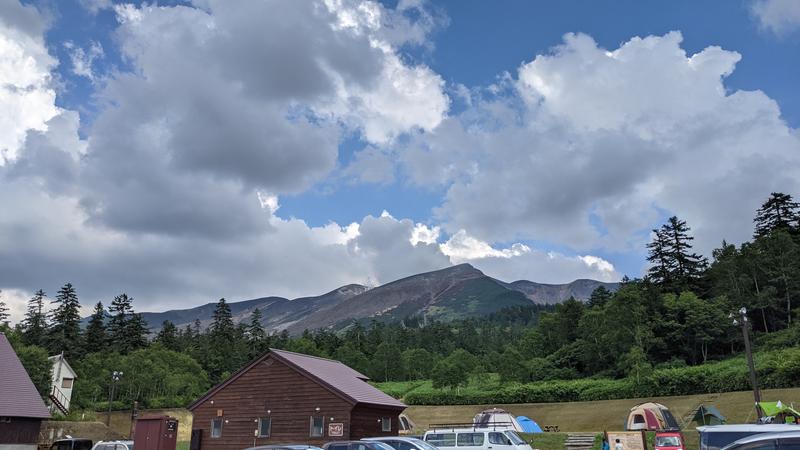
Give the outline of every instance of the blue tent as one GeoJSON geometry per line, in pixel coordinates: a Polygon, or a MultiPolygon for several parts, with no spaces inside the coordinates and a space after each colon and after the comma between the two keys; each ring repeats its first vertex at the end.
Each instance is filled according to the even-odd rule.
{"type": "Polygon", "coordinates": [[[542,433],[543,431],[537,423],[531,419],[525,416],[517,416],[516,419],[522,429],[524,433],[542,433]]]}

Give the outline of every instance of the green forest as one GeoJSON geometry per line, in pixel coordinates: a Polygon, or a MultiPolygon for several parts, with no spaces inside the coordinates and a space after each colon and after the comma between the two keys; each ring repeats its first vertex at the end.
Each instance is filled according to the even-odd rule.
{"type": "MultiPolygon", "coordinates": [[[[121,293],[106,306],[98,302],[85,329],[80,325],[78,292],[68,282],[54,296],[50,313],[44,313],[47,296],[40,290],[30,300],[24,321],[5,331],[44,396],[49,386],[46,356],[63,352],[79,375],[72,402],[84,409],[106,409],[112,371],[122,371],[112,408],[129,408],[135,399],[145,408],[184,406],[270,347],[338,359],[367,375],[383,389],[414,404],[435,404],[588,400],[656,395],[673,395],[748,389],[741,328],[732,322],[744,306],[752,332],[758,372],[764,387],[794,387],[800,384],[800,327],[797,315],[800,298],[800,207],[789,194],[773,193],[755,213],[753,238],[737,247],[724,241],[707,257],[694,252],[690,225],[675,216],[652,233],[647,249],[650,268],[642,279],[624,279],[616,293],[598,287],[586,303],[571,299],[555,306],[533,305],[506,309],[483,318],[436,323],[412,316],[397,323],[355,321],[342,331],[312,330],[298,336],[264,331],[258,309],[246,323],[235,324],[225,298],[218,301],[212,324],[203,330],[199,323],[180,329],[166,321],[156,336],[148,336],[147,325],[134,310],[133,298],[121,293]]],[[[5,322],[5,306],[0,302],[0,323],[5,322]]]]}

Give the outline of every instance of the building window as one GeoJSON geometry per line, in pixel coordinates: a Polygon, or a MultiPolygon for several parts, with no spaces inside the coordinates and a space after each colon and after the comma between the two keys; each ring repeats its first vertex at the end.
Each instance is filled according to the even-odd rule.
{"type": "Polygon", "coordinates": [[[383,417],[381,420],[381,428],[382,432],[391,432],[391,418],[387,417],[383,417]]]}
{"type": "Polygon", "coordinates": [[[72,388],[73,383],[73,379],[71,378],[63,378],[62,381],[62,388],[72,388]]]}
{"type": "Polygon", "coordinates": [[[269,437],[271,429],[271,417],[263,417],[259,418],[258,425],[258,437],[269,437]]]}
{"type": "Polygon", "coordinates": [[[323,416],[310,416],[310,437],[322,437],[324,428],[324,420],[323,416]]]}
{"type": "Polygon", "coordinates": [[[220,416],[211,420],[211,438],[220,438],[222,435],[222,430],[223,420],[220,416]]]}

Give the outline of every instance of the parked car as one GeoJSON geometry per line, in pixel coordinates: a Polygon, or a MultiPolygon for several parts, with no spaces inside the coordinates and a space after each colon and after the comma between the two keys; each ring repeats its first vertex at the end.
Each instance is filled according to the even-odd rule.
{"type": "Polygon", "coordinates": [[[394,448],[389,445],[382,442],[374,441],[335,441],[326,443],[322,448],[325,450],[394,450],[394,448]]]}
{"type": "Polygon", "coordinates": [[[655,450],[683,450],[686,448],[684,439],[682,435],[679,431],[663,431],[655,433],[654,446],[655,450]]]}
{"type": "Polygon", "coordinates": [[[50,446],[50,450],[88,450],[92,449],[93,441],[89,439],[77,438],[68,438],[66,439],[61,439],[54,441],[52,445],[50,446]]]}
{"type": "Polygon", "coordinates": [[[91,450],[134,450],[134,442],[131,440],[116,440],[114,441],[100,441],[93,446],[91,450]]]}
{"type": "Polygon", "coordinates": [[[260,446],[250,447],[244,450],[322,450],[321,448],[316,446],[304,444],[272,444],[270,445],[264,445],[260,446]]]}
{"type": "Polygon", "coordinates": [[[531,446],[526,442],[513,430],[496,430],[492,428],[467,427],[463,428],[435,428],[426,432],[424,436],[424,441],[438,448],[467,448],[471,450],[532,450],[531,446]]]}
{"type": "Polygon", "coordinates": [[[800,450],[800,430],[797,431],[793,431],[774,433],[762,433],[746,437],[738,440],[724,447],[722,450],[800,450]]]}
{"type": "Polygon", "coordinates": [[[798,426],[789,424],[741,424],[737,425],[717,425],[696,427],[700,435],[700,450],[719,450],[741,439],[758,434],[791,432],[798,431],[798,426]]]}
{"type": "Polygon", "coordinates": [[[437,448],[423,440],[411,437],[399,436],[394,436],[390,437],[383,437],[365,438],[361,440],[375,441],[390,445],[395,450],[438,450],[437,448]]]}

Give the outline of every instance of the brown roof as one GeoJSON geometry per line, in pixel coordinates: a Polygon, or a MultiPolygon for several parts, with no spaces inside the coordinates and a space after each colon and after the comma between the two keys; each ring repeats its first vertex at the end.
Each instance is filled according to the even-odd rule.
{"type": "Polygon", "coordinates": [[[50,418],[50,414],[41,397],[5,335],[0,332],[0,365],[3,369],[0,378],[0,416],[8,417],[50,418]]]}
{"type": "Polygon", "coordinates": [[[368,377],[337,361],[283,350],[271,349],[266,353],[258,358],[223,382],[213,388],[202,397],[190,405],[188,409],[193,410],[207,399],[245,373],[257,364],[271,356],[275,359],[284,363],[332,391],[352,404],[363,403],[404,409],[406,405],[367,383],[368,377]]]}

